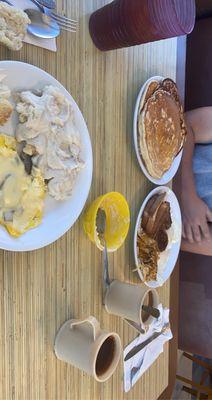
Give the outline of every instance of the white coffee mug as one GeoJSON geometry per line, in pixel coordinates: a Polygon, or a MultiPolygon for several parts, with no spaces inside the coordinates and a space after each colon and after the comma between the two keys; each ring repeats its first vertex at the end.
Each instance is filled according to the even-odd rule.
{"type": "Polygon", "coordinates": [[[151,315],[147,315],[142,309],[142,305],[149,305],[152,307],[157,308],[159,304],[159,299],[158,294],[155,289],[144,287],[146,286],[125,283],[117,280],[113,280],[107,290],[104,301],[106,310],[109,314],[113,314],[121,317],[127,320],[128,323],[132,322],[134,327],[136,327],[136,323],[143,331],[147,331],[154,319],[151,315]]]}
{"type": "Polygon", "coordinates": [[[70,364],[84,371],[95,378],[98,382],[103,382],[110,378],[114,372],[118,364],[122,352],[120,336],[113,332],[111,333],[101,329],[99,323],[95,317],[91,316],[83,320],[69,320],[64,323],[59,330],[56,336],[54,349],[57,358],[70,364]]]}

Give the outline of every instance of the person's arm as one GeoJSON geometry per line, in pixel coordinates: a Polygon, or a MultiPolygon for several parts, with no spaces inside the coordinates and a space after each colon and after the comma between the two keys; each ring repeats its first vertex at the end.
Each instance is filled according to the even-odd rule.
{"type": "Polygon", "coordinates": [[[210,240],[202,239],[201,242],[195,242],[191,243],[187,240],[183,239],[181,243],[181,250],[188,252],[210,256],[212,256],[212,226],[210,226],[211,224],[209,225],[210,233],[210,240]]]}
{"type": "Polygon", "coordinates": [[[183,156],[182,161],[182,171],[181,180],[182,184],[181,201],[183,221],[183,237],[187,240],[192,243],[195,241],[200,242],[202,238],[202,236],[206,239],[210,239],[210,233],[208,225],[208,221],[212,221],[212,214],[204,201],[200,199],[196,191],[194,176],[193,171],[193,157],[195,142],[195,127],[192,126],[192,121],[189,114],[185,116],[187,128],[187,139],[184,148],[183,156]]]}
{"type": "Polygon", "coordinates": [[[194,178],[193,169],[193,156],[195,144],[195,136],[190,122],[189,115],[185,113],[185,119],[187,131],[186,141],[184,146],[184,150],[182,160],[182,194],[186,194],[187,191],[189,193],[188,194],[192,196],[196,194],[195,182],[194,178]]]}
{"type": "Polygon", "coordinates": [[[192,127],[193,127],[194,139],[195,143],[212,143],[212,107],[203,107],[187,112],[186,115],[187,119],[192,127]]]}

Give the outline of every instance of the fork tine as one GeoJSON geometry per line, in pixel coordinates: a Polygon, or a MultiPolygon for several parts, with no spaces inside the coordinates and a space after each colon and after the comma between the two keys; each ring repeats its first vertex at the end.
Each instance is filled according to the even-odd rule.
{"type": "Polygon", "coordinates": [[[53,18],[53,16],[59,20],[61,20],[65,22],[73,23],[74,24],[78,24],[78,21],[72,19],[68,17],[64,16],[61,14],[56,13],[53,11],[51,11],[51,15],[53,18]]]}
{"type": "Polygon", "coordinates": [[[72,28],[69,28],[63,25],[59,25],[62,31],[63,30],[69,32],[76,33],[76,29],[72,28]]]}
{"type": "Polygon", "coordinates": [[[66,22],[63,22],[56,20],[53,18],[52,17],[52,21],[54,21],[60,26],[64,27],[68,29],[71,29],[75,31],[77,30],[77,26],[65,23],[66,22]]]}
{"type": "MultiPolygon", "coordinates": [[[[76,34],[77,28],[69,25],[70,24],[62,23],[57,21],[58,24],[61,29],[71,32],[75,32],[76,34]]],[[[52,20],[54,20],[53,17],[52,20]]]]}
{"type": "Polygon", "coordinates": [[[52,20],[56,21],[58,24],[58,25],[62,25],[67,27],[68,28],[75,29],[75,30],[77,29],[77,25],[75,24],[70,23],[65,21],[60,20],[56,18],[52,15],[52,17],[51,15],[52,20]]]}
{"type": "Polygon", "coordinates": [[[78,25],[75,23],[70,22],[56,17],[53,15],[51,15],[51,18],[59,24],[60,23],[65,24],[71,27],[77,28],[78,25]]]}

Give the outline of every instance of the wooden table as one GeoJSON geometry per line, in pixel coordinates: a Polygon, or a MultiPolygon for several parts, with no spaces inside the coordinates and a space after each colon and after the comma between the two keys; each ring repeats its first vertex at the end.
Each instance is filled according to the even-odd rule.
{"type": "MultiPolygon", "coordinates": [[[[123,399],[144,400],[156,400],[168,385],[168,372],[169,360],[168,343],[165,347],[164,352],[128,394],[123,393],[123,367],[121,362],[113,378],[106,383],[100,385],[80,371],[56,359],[53,350],[54,336],[61,323],[70,317],[81,317],[93,314],[98,318],[104,328],[117,331],[120,335],[124,346],[136,336],[135,332],[121,320],[106,313],[101,304],[101,279],[102,273],[101,254],[88,240],[83,231],[81,217],[71,230],[57,242],[44,249],[23,254],[0,251],[0,385],[0,400],[18,399],[23,400],[83,400],[90,399],[119,400],[123,399]]],[[[116,254],[110,256],[111,276],[139,284],[138,276],[132,272],[134,266],[133,255],[133,236],[135,219],[142,202],[152,186],[143,175],[136,160],[132,137],[132,118],[135,101],[140,87],[145,80],[153,75],[163,75],[176,79],[176,67],[177,39],[101,54],[93,45],[88,32],[88,19],[91,12],[107,2],[100,0],[59,0],[59,4],[67,14],[78,19],[80,28],[77,35],[63,33],[58,41],[58,50],[56,54],[26,44],[20,53],[12,53],[1,47],[0,52],[1,59],[12,59],[24,61],[39,66],[53,75],[69,90],[79,105],[87,122],[93,146],[94,162],[94,173],[89,202],[101,194],[113,190],[119,191],[125,195],[131,208],[131,229],[125,244],[116,254]]],[[[159,292],[161,300],[166,307],[170,305],[170,285],[168,281],[159,292]]]]}

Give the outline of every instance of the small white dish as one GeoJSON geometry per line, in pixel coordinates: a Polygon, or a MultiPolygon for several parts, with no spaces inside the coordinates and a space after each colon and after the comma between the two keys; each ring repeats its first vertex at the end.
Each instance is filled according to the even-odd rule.
{"type": "Polygon", "coordinates": [[[160,76],[153,76],[147,80],[141,88],[137,98],[135,107],[133,125],[134,144],[137,158],[141,169],[145,176],[152,182],[156,185],[164,185],[171,181],[175,175],[179,167],[181,161],[183,150],[181,150],[179,154],[175,158],[169,170],[159,179],[153,178],[148,172],[139,150],[138,141],[138,131],[137,127],[138,119],[139,108],[142,97],[144,95],[147,85],[152,81],[157,80],[161,81],[165,79],[164,77],[160,76]]]}
{"type": "MultiPolygon", "coordinates": [[[[136,223],[134,235],[134,255],[136,267],[137,267],[139,263],[138,259],[137,250],[137,233],[140,226],[141,222],[142,215],[147,203],[152,196],[157,193],[166,192],[165,202],[167,200],[170,204],[171,210],[172,226],[167,232],[169,239],[169,243],[167,248],[164,252],[160,253],[160,258],[158,264],[158,279],[155,281],[144,282],[148,286],[152,288],[156,288],[162,286],[165,282],[170,276],[174,268],[179,254],[181,242],[182,230],[182,224],[181,213],[178,201],[174,193],[170,188],[166,187],[160,186],[151,191],[146,198],[143,203],[139,212],[136,223]]],[[[143,276],[141,269],[138,269],[137,271],[140,278],[143,282],[143,276]]]]}
{"type": "MultiPolygon", "coordinates": [[[[6,229],[0,226],[0,248],[11,251],[29,251],[41,248],[50,244],[57,240],[69,230],[78,218],[81,213],[87,199],[91,186],[93,166],[93,160],[91,143],[88,130],[82,114],[76,103],[72,97],[62,85],[53,77],[44,71],[32,65],[15,61],[0,61],[0,73],[7,75],[3,82],[10,88],[12,92],[37,89],[42,88],[46,85],[52,85],[58,87],[65,96],[70,102],[74,112],[76,126],[79,131],[82,145],[81,158],[85,162],[85,166],[80,172],[71,196],[66,201],[57,201],[47,195],[45,202],[44,216],[41,224],[37,227],[28,231],[19,238],[14,238],[10,236],[6,229]]],[[[15,135],[15,129],[18,119],[15,111],[10,121],[4,126],[0,128],[0,133],[11,135],[15,135]]]]}

